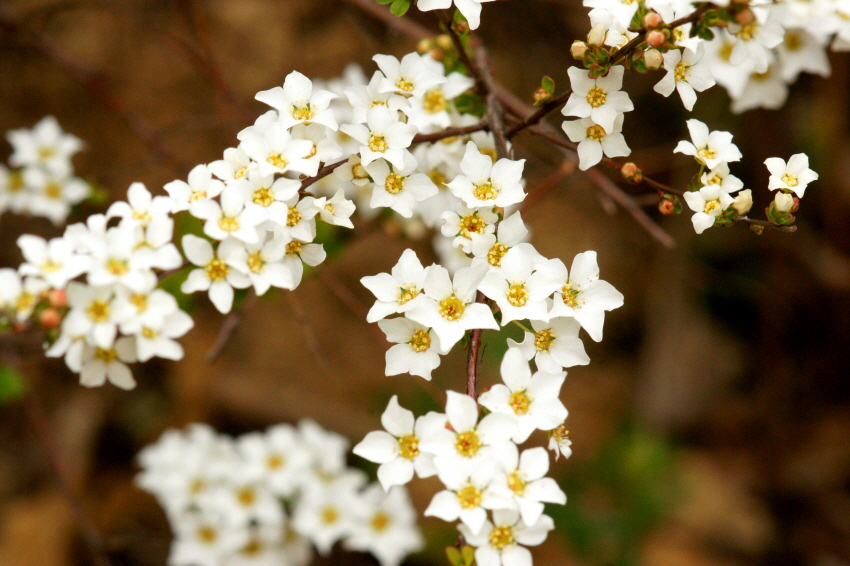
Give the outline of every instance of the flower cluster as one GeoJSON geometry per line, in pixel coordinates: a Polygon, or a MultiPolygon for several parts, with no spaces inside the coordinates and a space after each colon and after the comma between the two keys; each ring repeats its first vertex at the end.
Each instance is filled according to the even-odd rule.
{"type": "MultiPolygon", "coordinates": [[[[691,190],[684,194],[684,199],[693,212],[692,221],[696,232],[700,234],[710,227],[728,225],[738,216],[745,216],[753,206],[752,191],[748,189],[743,190],[743,181],[730,174],[729,163],[741,160],[742,154],[732,141],[732,133],[717,131],[709,132],[707,125],[693,118],[687,122],[692,141],[680,141],[674,151],[693,156],[701,168],[691,183],[691,190]]],[[[788,163],[779,158],[768,158],[765,163],[771,173],[768,189],[773,190],[780,189],[767,211],[768,220],[773,224],[779,226],[791,224],[795,220],[791,213],[796,211],[807,185],[818,178],[818,174],[808,168],[808,157],[804,154],[796,154],[789,159],[788,163]]]]}
{"type": "Polygon", "coordinates": [[[8,210],[16,214],[27,214],[46,217],[55,224],[62,224],[70,212],[71,207],[87,198],[91,192],[91,186],[75,175],[71,159],[84,145],[80,139],[63,131],[54,117],[48,115],[31,129],[18,129],[7,132],[6,137],[14,150],[9,158],[10,169],[0,164],[0,214],[8,210]]]}
{"type": "Polygon", "coordinates": [[[147,447],[138,455],[142,469],[136,483],[154,495],[165,510],[175,535],[168,560],[169,566],[234,566],[248,564],[273,564],[303,566],[311,562],[313,547],[326,556],[338,540],[348,550],[370,552],[384,566],[397,566],[407,554],[420,550],[424,543],[415,523],[415,512],[404,487],[396,487],[386,493],[376,484],[368,485],[363,472],[346,466],[347,439],[324,429],[312,421],[304,420],[295,427],[285,424],[273,426],[264,433],[249,433],[234,439],[214,432],[210,427],[196,423],[185,431],[167,430],[156,444],[147,447]]]}

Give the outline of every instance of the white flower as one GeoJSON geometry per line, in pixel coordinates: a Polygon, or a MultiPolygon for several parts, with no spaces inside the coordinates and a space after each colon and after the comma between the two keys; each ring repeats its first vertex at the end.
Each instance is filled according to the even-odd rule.
{"type": "Polygon", "coordinates": [[[293,238],[286,246],[286,251],[282,261],[285,267],[289,270],[291,279],[293,283],[292,288],[286,287],[288,289],[293,289],[299,285],[303,276],[303,264],[315,267],[324,261],[327,255],[322,244],[305,243],[293,238]]]}
{"type": "Polygon", "coordinates": [[[688,205],[695,213],[692,217],[692,220],[696,233],[700,234],[710,227],[714,225],[715,219],[728,209],[731,204],[735,200],[718,185],[711,185],[702,188],[698,191],[685,193],[684,198],[688,205]]]}
{"type": "MultiPolygon", "coordinates": [[[[478,28],[480,24],[481,3],[494,0],[454,0],[454,5],[468,21],[470,29],[474,30],[478,28]]],[[[446,9],[450,8],[452,4],[452,0],[418,0],[417,7],[422,11],[428,11],[438,9],[446,9]]]]}
{"type": "Polygon", "coordinates": [[[494,455],[501,468],[494,480],[494,486],[513,501],[525,524],[535,524],[544,511],[544,503],[566,504],[567,498],[554,479],[545,477],[549,469],[549,458],[545,448],[537,447],[526,450],[520,455],[517,446],[512,443],[507,443],[494,455]]]}
{"type": "Polygon", "coordinates": [[[447,81],[445,77],[434,71],[419,53],[413,52],[404,56],[401,61],[390,55],[374,55],[373,59],[386,77],[380,81],[378,91],[384,93],[395,93],[405,97],[410,96],[417,98],[422,98],[425,92],[447,81]]]}
{"type": "Polygon", "coordinates": [[[567,410],[558,398],[561,386],[565,380],[566,372],[551,373],[539,371],[532,375],[530,367],[523,354],[516,348],[509,348],[501,362],[501,374],[504,384],[497,384],[480,396],[479,403],[494,413],[509,415],[515,419],[518,427],[512,438],[516,442],[520,443],[525,441],[535,429],[549,430],[563,422],[567,415],[567,410]]]}
{"type": "Polygon", "coordinates": [[[404,168],[394,166],[392,171],[386,161],[379,159],[365,166],[375,183],[372,192],[370,206],[374,208],[381,207],[388,207],[394,210],[404,217],[409,219],[413,214],[413,205],[437,194],[438,189],[431,179],[423,173],[417,173],[417,161],[409,152],[404,155],[404,168]]]}
{"type": "Polygon", "coordinates": [[[236,270],[230,268],[226,262],[216,255],[210,243],[206,240],[193,235],[185,235],[182,240],[184,253],[191,263],[202,268],[193,270],[181,287],[182,293],[192,293],[198,291],[209,291],[209,296],[215,307],[222,313],[227,313],[231,310],[234,294],[233,288],[247,288],[250,284],[248,277],[236,270]]]}
{"type": "Polygon", "coordinates": [[[563,122],[562,128],[572,142],[578,143],[577,153],[580,159],[579,166],[580,170],[586,170],[600,162],[604,153],[608,157],[628,156],[631,152],[621,132],[624,119],[622,114],[618,113],[609,132],[589,118],[563,122]]]}
{"type": "Polygon", "coordinates": [[[217,177],[221,180],[227,183],[243,178],[251,171],[257,169],[257,164],[253,162],[241,146],[234,148],[228,148],[223,151],[223,159],[212,162],[208,165],[209,170],[217,177]]]}
{"type": "Polygon", "coordinates": [[[667,51],[664,55],[664,67],[668,73],[655,85],[654,90],[666,97],[670,95],[675,88],[678,92],[687,110],[692,110],[697,97],[695,91],[703,91],[714,85],[715,81],[707,64],[700,62],[704,54],[704,46],[700,43],[695,51],[688,49],[667,51]]]}
{"type": "Polygon", "coordinates": [[[293,138],[290,132],[279,122],[274,122],[268,126],[261,137],[249,137],[242,142],[242,146],[245,152],[250,158],[258,163],[260,175],[283,174],[291,170],[308,175],[315,166],[306,160],[313,148],[312,141],[293,138]]]}
{"type": "Polygon", "coordinates": [[[382,566],[398,566],[406,555],[422,549],[425,543],[416,525],[416,512],[411,503],[406,490],[400,487],[393,487],[387,494],[376,484],[366,489],[359,497],[360,504],[356,513],[358,520],[353,523],[352,531],[344,543],[346,549],[370,552],[376,557],[382,566]]]}
{"type": "Polygon", "coordinates": [[[463,249],[464,253],[471,253],[472,247],[472,242],[471,238],[473,234],[491,234],[495,232],[495,224],[500,217],[490,208],[471,209],[459,202],[455,211],[447,211],[442,214],[441,218],[443,222],[441,233],[445,236],[454,238],[452,245],[463,249]]]}
{"type": "Polygon", "coordinates": [[[177,180],[167,183],[164,188],[171,198],[171,209],[172,213],[189,210],[190,204],[200,199],[211,199],[217,197],[223,190],[225,185],[221,181],[213,179],[210,169],[204,165],[197,165],[190,171],[187,182],[177,180]]]}
{"type": "Polygon", "coordinates": [[[831,69],[825,46],[828,36],[818,33],[814,35],[800,28],[791,29],[786,27],[783,41],[777,46],[777,50],[782,79],[788,83],[792,83],[796,81],[802,71],[824,77],[830,76],[831,69]]]}
{"type": "Polygon", "coordinates": [[[356,491],[358,486],[348,482],[333,486],[324,486],[320,489],[308,490],[299,500],[293,511],[292,524],[296,531],[310,539],[322,555],[327,555],[336,541],[340,540],[350,532],[360,506],[356,491]]]}
{"type": "Polygon", "coordinates": [[[597,255],[595,251],[588,251],[576,255],[569,271],[563,266],[562,276],[563,286],[554,296],[554,304],[549,319],[564,316],[575,318],[588,333],[595,342],[601,341],[603,333],[604,313],[623,305],[623,295],[609,283],[599,279],[599,268],[597,262],[597,255]]]}
{"type": "MultiPolygon", "coordinates": [[[[141,316],[136,316],[122,322],[121,329],[123,333],[136,335],[136,344],[139,362],[145,362],[154,356],[172,360],[182,359],[184,354],[182,346],[174,340],[186,334],[194,325],[192,318],[186,313],[179,309],[173,296],[161,290],[155,290],[146,296],[136,295],[130,297],[128,302],[132,301],[139,305],[150,302],[160,308],[146,306],[141,316]]],[[[114,308],[118,309],[117,299],[114,308]]]]}
{"type": "Polygon", "coordinates": [[[42,278],[52,287],[57,289],[64,288],[69,281],[75,278],[88,270],[90,265],[90,259],[86,256],[75,254],[71,243],[63,238],[53,238],[49,242],[37,236],[29,235],[23,235],[18,238],[17,243],[23,254],[25,261],[19,268],[19,274],[26,276],[37,276],[42,278]]]}
{"type": "Polygon", "coordinates": [[[499,329],[498,325],[488,305],[476,302],[478,286],[488,271],[488,266],[482,264],[459,269],[451,280],[447,270],[439,265],[430,266],[426,275],[424,289],[425,295],[407,314],[408,318],[433,329],[439,337],[440,343],[444,350],[448,351],[462,338],[466,330],[477,329],[499,329]]]}
{"type": "Polygon", "coordinates": [[[381,158],[385,159],[395,167],[399,169],[404,169],[404,157],[417,131],[415,127],[399,121],[397,115],[384,106],[377,106],[368,110],[366,125],[358,124],[342,125],[341,130],[362,144],[359,149],[362,165],[367,166],[377,159],[381,158]]]}
{"type": "Polygon", "coordinates": [[[700,163],[712,169],[722,162],[732,162],[740,160],[742,156],[738,148],[732,142],[732,134],[724,131],[714,131],[709,133],[708,127],[702,121],[691,119],[686,122],[693,142],[680,141],[673,152],[693,156],[700,163]]]}
{"type": "Polygon", "coordinates": [[[561,286],[560,272],[557,268],[558,263],[544,262],[535,265],[534,256],[528,254],[521,248],[511,248],[501,259],[500,268],[490,270],[479,286],[479,290],[499,305],[502,313],[501,325],[505,327],[510,321],[526,319],[549,320],[546,299],[561,286]]]}
{"type": "Polygon", "coordinates": [[[549,516],[542,515],[534,525],[528,526],[519,520],[519,514],[514,511],[506,510],[498,510],[493,513],[493,523],[486,520],[479,534],[460,525],[459,529],[469,544],[476,546],[475,557],[478,566],[530,566],[532,562],[531,553],[523,546],[535,546],[540,544],[546,539],[548,532],[554,529],[554,523],[549,516]]]}
{"type": "Polygon", "coordinates": [[[158,196],[153,198],[143,183],[136,182],[131,184],[128,190],[128,202],[119,201],[112,204],[107,211],[106,218],[118,217],[122,219],[122,223],[126,223],[132,226],[146,226],[155,218],[161,218],[169,215],[172,209],[172,203],[169,197],[158,196]]]}
{"type": "Polygon", "coordinates": [[[335,135],[321,124],[315,123],[308,125],[299,124],[293,127],[291,131],[293,138],[307,140],[312,143],[312,149],[308,153],[305,159],[304,173],[308,176],[315,176],[321,164],[337,160],[343,155],[343,151],[339,144],[330,136],[335,135]]]}
{"type": "Polygon", "coordinates": [[[730,56],[730,64],[735,65],[747,62],[753,65],[753,73],[765,73],[774,57],[772,50],[783,42],[784,30],[780,23],[774,20],[764,21],[766,12],[762,9],[757,8],[753,10],[756,16],[749,24],[740,25],[734,22],[729,24],[728,28],[730,33],[736,37],[736,41],[730,56]]]}
{"type": "Polygon", "coordinates": [[[63,222],[70,211],[71,205],[76,204],[84,200],[91,192],[90,186],[81,179],[73,176],[60,177],[49,171],[28,166],[23,172],[23,178],[29,192],[29,199],[28,208],[30,213],[46,217],[55,224],[63,222]]]}
{"type": "Polygon", "coordinates": [[[434,464],[439,472],[456,472],[462,475],[480,471],[489,476],[492,472],[491,460],[493,451],[509,440],[517,431],[517,420],[505,414],[488,414],[478,422],[479,407],[471,397],[452,391],[447,391],[446,414],[450,427],[437,428],[431,427],[420,435],[420,450],[435,454],[434,464]]]}
{"type": "Polygon", "coordinates": [[[249,244],[243,244],[233,240],[228,240],[219,247],[218,255],[227,265],[241,272],[249,278],[258,296],[262,296],[271,286],[287,289],[294,289],[294,283],[291,277],[291,273],[281,262],[286,251],[287,241],[284,237],[275,237],[263,243],[249,244]]]}
{"type": "Polygon", "coordinates": [[[361,278],[360,282],[373,293],[377,300],[367,315],[367,321],[371,323],[382,319],[391,314],[407,312],[416,305],[414,301],[423,291],[427,269],[423,267],[414,250],[406,249],[402,254],[397,263],[391,270],[391,274],[383,273],[373,276],[368,276],[361,278]]]}
{"type": "Polygon", "coordinates": [[[700,181],[703,186],[719,185],[723,191],[731,194],[743,188],[743,182],[738,178],[730,174],[729,166],[724,162],[702,174],[700,181]]]}
{"type": "Polygon", "coordinates": [[[136,384],[129,369],[125,364],[136,362],[136,354],[135,339],[131,337],[124,337],[117,340],[114,345],[102,347],[84,344],[82,352],[80,375],[80,384],[87,387],[95,387],[104,385],[107,380],[114,385],[125,390],[133,389],[136,384]]]}
{"type": "Polygon", "coordinates": [[[769,184],[768,189],[773,190],[780,189],[793,192],[799,197],[802,198],[808,184],[818,179],[818,174],[812,170],[808,168],[809,164],[807,154],[794,154],[788,161],[787,165],[783,159],[774,157],[766,159],[765,164],[770,172],[769,184]]]}
{"type": "Polygon", "coordinates": [[[548,430],[549,437],[548,450],[554,451],[556,460],[557,460],[562,453],[565,458],[569,458],[572,453],[571,445],[572,443],[568,436],[569,432],[565,429],[565,425],[562,424],[557,427],[549,431],[548,430]]]}
{"type": "MultiPolygon", "coordinates": [[[[297,200],[298,195],[301,185],[300,181],[283,177],[275,179],[273,174],[265,175],[260,175],[258,171],[249,171],[246,177],[233,181],[229,185],[237,194],[241,191],[246,208],[256,209],[260,212],[252,212],[258,220],[267,221],[285,217],[288,211],[288,207],[285,203],[293,199],[297,200]]],[[[260,222],[260,227],[264,226],[260,222]]]]}
{"type": "MultiPolygon", "coordinates": [[[[485,262],[494,267],[498,267],[502,259],[509,249],[519,246],[528,254],[534,255],[533,246],[522,243],[528,235],[528,231],[522,219],[520,212],[518,211],[504,218],[499,225],[495,234],[471,234],[471,248],[474,258],[472,263],[480,263],[485,262]]],[[[535,261],[546,259],[541,256],[535,257],[535,261]]]]}
{"type": "Polygon", "coordinates": [[[293,495],[310,463],[309,454],[302,447],[293,426],[286,424],[271,426],[265,433],[249,433],[238,438],[236,448],[246,464],[244,468],[246,475],[265,478],[266,483],[274,494],[283,497],[289,497],[293,495]]]}
{"type": "Polygon", "coordinates": [[[299,123],[308,125],[313,122],[320,124],[332,130],[337,130],[338,126],[332,111],[328,107],[330,103],[337,96],[330,92],[320,89],[313,92],[312,82],[305,75],[293,70],[285,79],[283,86],[260,92],[255,96],[257,100],[275,108],[279,113],[281,126],[288,129],[299,123]]]}
{"type": "Polygon", "coordinates": [[[440,365],[440,355],[449,353],[441,350],[439,339],[434,331],[408,319],[401,317],[398,318],[379,320],[378,325],[385,334],[388,341],[395,344],[386,353],[386,375],[391,376],[406,373],[422,377],[430,381],[432,371],[440,365]]]}
{"type": "Polygon", "coordinates": [[[391,91],[384,92],[380,90],[380,84],[387,78],[379,71],[375,71],[368,85],[357,85],[346,88],[344,93],[353,109],[353,116],[349,123],[366,123],[368,109],[380,105],[386,105],[391,111],[407,110],[408,102],[406,98],[391,91]]]}
{"type": "Polygon", "coordinates": [[[526,196],[521,183],[524,160],[515,161],[504,158],[499,160],[494,164],[490,156],[480,152],[474,142],[470,141],[466,146],[466,150],[460,165],[463,175],[458,176],[448,184],[449,189],[470,208],[499,206],[504,207],[521,202],[526,196]]]}
{"type": "Polygon", "coordinates": [[[205,220],[204,227],[204,233],[214,239],[222,241],[229,237],[233,237],[246,243],[257,243],[259,239],[256,227],[266,219],[266,215],[256,207],[246,207],[246,195],[241,186],[230,185],[224,189],[220,198],[221,203],[211,199],[203,199],[197,200],[191,204],[190,212],[193,216],[205,220]]]}
{"type": "Polygon", "coordinates": [[[353,453],[370,461],[380,464],[377,474],[381,484],[388,492],[393,485],[403,485],[411,481],[415,470],[417,477],[426,478],[435,475],[436,471],[433,462],[434,455],[423,451],[419,447],[421,438],[426,437],[433,431],[443,428],[446,422],[446,416],[435,412],[431,412],[415,420],[412,412],[401,407],[398,403],[397,396],[393,395],[380,420],[386,431],[372,431],[353,449],[353,453]]]}
{"type": "Polygon", "coordinates": [[[757,73],[753,72],[744,76],[745,82],[738,97],[734,98],[731,107],[733,113],[738,114],[754,108],[763,108],[773,110],[777,110],[785,104],[789,91],[787,82],[783,80],[780,71],[779,64],[774,63],[763,73],[757,73]]]}
{"type": "Polygon", "coordinates": [[[581,326],[575,319],[568,317],[555,317],[546,322],[535,320],[530,321],[534,332],[526,332],[522,343],[518,343],[509,338],[508,343],[509,347],[519,349],[526,360],[534,359],[537,366],[540,370],[552,373],[560,372],[564,368],[580,365],[587,365],[590,360],[586,353],[582,342],[578,335],[581,326]]]}
{"type": "Polygon", "coordinates": [[[112,303],[114,292],[112,286],[95,287],[75,282],[70,282],[67,288],[67,300],[70,310],[63,321],[62,332],[70,336],[85,336],[88,343],[103,349],[110,348],[114,343],[117,331],[118,318],[112,303]]]}
{"type": "Polygon", "coordinates": [[[345,194],[344,189],[339,189],[334,196],[330,199],[323,197],[316,199],[313,203],[319,213],[320,218],[326,223],[350,228],[354,227],[350,219],[356,208],[353,202],[345,198],[345,194]]]}
{"type": "Polygon", "coordinates": [[[17,167],[39,166],[46,169],[57,176],[64,177],[72,173],[71,157],[82,148],[83,142],[75,136],[63,132],[54,116],[46,116],[31,129],[20,129],[7,131],[6,138],[13,147],[13,152],[9,159],[10,165],[17,167]]]}
{"type": "Polygon", "coordinates": [[[439,477],[447,489],[435,494],[429,505],[424,512],[424,516],[435,516],[445,521],[454,521],[459,519],[474,533],[480,532],[485,523],[487,514],[486,509],[502,509],[511,507],[511,502],[491,486],[493,478],[492,462],[484,462],[471,470],[462,470],[451,467],[440,468],[438,472],[439,477]]]}
{"type": "Polygon", "coordinates": [[[633,110],[633,105],[626,92],[621,91],[623,75],[625,70],[622,66],[613,66],[607,76],[596,79],[590,78],[586,69],[575,67],[568,69],[573,92],[562,110],[563,116],[575,116],[581,118],[590,118],[607,132],[613,132],[615,118],[624,112],[633,110]]]}
{"type": "MultiPolygon", "coordinates": [[[[22,322],[29,318],[37,304],[39,295],[44,291],[48,290],[49,286],[45,281],[38,277],[25,277],[22,282],[21,275],[9,268],[1,268],[0,273],[0,308],[6,308],[13,312],[17,321],[22,322]]],[[[81,285],[78,283],[72,283],[68,285],[81,285]]]]}

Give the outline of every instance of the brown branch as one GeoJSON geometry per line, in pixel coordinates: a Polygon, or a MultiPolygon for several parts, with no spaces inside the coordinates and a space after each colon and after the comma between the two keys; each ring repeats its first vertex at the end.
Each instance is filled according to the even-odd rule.
{"type": "Polygon", "coordinates": [[[413,139],[412,144],[416,144],[426,142],[433,142],[456,136],[464,135],[480,131],[489,129],[489,124],[485,120],[478,123],[466,127],[450,128],[437,132],[426,134],[417,134],[413,139]]]}
{"type": "Polygon", "coordinates": [[[495,139],[496,152],[499,159],[508,157],[506,134],[504,124],[504,110],[499,103],[497,91],[497,87],[489,68],[490,63],[488,54],[482,45],[476,48],[476,57],[478,65],[478,75],[484,85],[486,94],[487,121],[489,125],[489,129],[495,139]]]}
{"type": "Polygon", "coordinates": [[[515,135],[521,131],[540,122],[548,114],[560,108],[565,104],[572,93],[571,89],[569,89],[539,108],[532,114],[511,128],[506,132],[506,136],[509,140],[515,135]]]}
{"type": "Polygon", "coordinates": [[[733,219],[737,222],[741,222],[746,224],[759,226],[787,233],[793,233],[797,231],[797,226],[792,225],[784,226],[778,226],[767,221],[748,218],[747,216],[737,216],[733,219]]]}
{"type": "Polygon", "coordinates": [[[166,148],[161,137],[151,126],[122,103],[112,92],[100,77],[74,60],[49,36],[30,29],[23,25],[18,15],[8,5],[0,4],[0,25],[24,37],[48,59],[87,90],[107,108],[122,118],[132,132],[148,146],[152,153],[176,170],[187,170],[186,165],[166,148]]]}
{"type": "Polygon", "coordinates": [[[449,10],[440,10],[439,15],[440,19],[447,31],[458,54],[460,60],[475,80],[478,86],[482,90],[482,94],[486,95],[491,85],[487,84],[480,68],[481,62],[479,61],[477,65],[473,62],[463,43],[462,39],[457,33],[453,26],[453,19],[449,10]]]}
{"type": "MultiPolygon", "coordinates": [[[[644,40],[649,30],[641,29],[635,37],[611,56],[610,61],[610,65],[614,65],[619,61],[624,58],[632,51],[638,47],[644,40]]],[[[706,3],[689,15],[679,19],[675,20],[669,24],[670,29],[674,29],[682,25],[693,22],[700,18],[705,11],[709,9],[710,4],[706,3]]]]}
{"type": "Polygon", "coordinates": [[[435,35],[428,29],[409,18],[395,16],[386,8],[375,3],[374,0],[344,0],[362,11],[385,24],[389,28],[409,37],[415,41],[419,41],[433,37],[435,35]]]}
{"type": "Polygon", "coordinates": [[[206,362],[210,363],[214,362],[221,354],[240,323],[245,311],[249,309],[256,303],[257,296],[252,289],[242,304],[237,308],[231,311],[227,316],[220,327],[219,331],[213,344],[205,355],[206,362]]]}

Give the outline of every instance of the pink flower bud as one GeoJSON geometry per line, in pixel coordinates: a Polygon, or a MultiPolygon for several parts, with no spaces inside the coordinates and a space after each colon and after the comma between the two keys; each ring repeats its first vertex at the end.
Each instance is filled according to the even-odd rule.
{"type": "Polygon", "coordinates": [[[648,33],[646,37],[646,41],[652,48],[657,48],[664,44],[667,38],[663,32],[657,30],[653,30],[648,33]]]}
{"type": "Polygon", "coordinates": [[[642,181],[642,172],[640,168],[633,163],[630,162],[623,165],[621,169],[621,174],[624,179],[625,180],[636,184],[642,181]]]}
{"type": "Polygon", "coordinates": [[[735,21],[741,25],[747,25],[752,23],[755,19],[755,14],[750,8],[746,8],[735,15],[735,21]]]}
{"type": "Polygon", "coordinates": [[[63,308],[67,306],[67,295],[65,289],[53,289],[48,292],[48,300],[51,306],[57,308],[63,308]]]}
{"type": "Polygon", "coordinates": [[[644,25],[646,29],[654,29],[660,26],[663,22],[662,18],[658,13],[654,12],[649,12],[644,19],[644,25]]]}
{"type": "Polygon", "coordinates": [[[58,327],[62,320],[61,314],[55,308],[49,308],[42,311],[39,315],[39,321],[42,327],[46,329],[50,329],[58,327]]]}

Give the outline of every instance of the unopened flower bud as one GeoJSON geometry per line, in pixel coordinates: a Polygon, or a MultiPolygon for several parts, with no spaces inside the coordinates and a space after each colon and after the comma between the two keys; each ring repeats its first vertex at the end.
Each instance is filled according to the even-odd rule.
{"type": "Polygon", "coordinates": [[[760,235],[764,232],[765,228],[764,226],[752,224],[749,227],[751,231],[753,231],[755,234],[760,235]]]}
{"type": "Polygon", "coordinates": [[[661,16],[655,12],[649,12],[644,19],[644,27],[647,29],[654,29],[658,27],[663,23],[661,16]]]}
{"type": "Polygon", "coordinates": [[[430,39],[422,39],[417,45],[416,51],[420,54],[425,54],[433,48],[433,41],[430,39]]]}
{"type": "Polygon", "coordinates": [[[624,180],[635,184],[639,183],[643,180],[642,176],[642,172],[640,168],[633,163],[629,162],[622,166],[621,170],[621,174],[624,180]]]}
{"type": "Polygon", "coordinates": [[[656,49],[650,49],[644,52],[644,61],[647,69],[654,70],[659,69],[663,63],[663,57],[661,53],[656,49]]]}
{"type": "Polygon", "coordinates": [[[661,213],[665,215],[672,215],[675,211],[675,203],[672,199],[664,198],[659,201],[658,208],[661,213]]]}
{"type": "Polygon", "coordinates": [[[57,308],[63,308],[67,306],[67,295],[65,289],[53,289],[48,292],[48,300],[51,306],[57,308]]]}
{"type": "Polygon", "coordinates": [[[545,103],[552,99],[552,94],[541,87],[538,87],[533,94],[532,98],[534,106],[539,106],[545,103]]]}
{"type": "Polygon", "coordinates": [[[732,204],[733,207],[739,216],[745,216],[751,209],[753,205],[752,192],[750,189],[746,189],[739,192],[736,196],[732,204]]]}
{"type": "Polygon", "coordinates": [[[778,192],[775,197],[774,201],[775,207],[778,212],[785,213],[790,213],[794,205],[794,198],[790,195],[782,192],[778,192]]]}
{"type": "Polygon", "coordinates": [[[752,23],[755,19],[755,14],[750,8],[746,8],[736,14],[735,19],[738,24],[742,25],[747,25],[752,23]]]}
{"type": "Polygon", "coordinates": [[[436,37],[436,43],[438,47],[444,50],[449,50],[453,48],[453,43],[450,36],[446,34],[442,34],[436,37]]]}
{"type": "Polygon", "coordinates": [[[601,25],[595,25],[591,30],[588,35],[587,44],[595,47],[599,47],[603,45],[607,33],[607,29],[601,25]]]}
{"type": "Polygon", "coordinates": [[[50,329],[58,327],[62,320],[60,313],[55,308],[49,308],[42,311],[39,315],[39,321],[42,327],[46,329],[50,329]]]}
{"type": "Polygon", "coordinates": [[[578,60],[583,60],[585,57],[588,49],[588,45],[582,41],[577,40],[572,43],[571,49],[571,53],[572,57],[578,60]]]}
{"type": "Polygon", "coordinates": [[[445,51],[437,47],[435,47],[428,52],[431,58],[437,61],[442,61],[445,57],[445,51]]]}
{"type": "Polygon", "coordinates": [[[658,30],[654,30],[649,32],[646,36],[646,41],[652,48],[657,48],[664,44],[667,38],[664,33],[658,30]]]}

